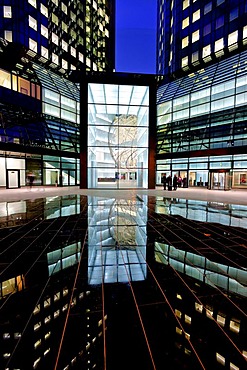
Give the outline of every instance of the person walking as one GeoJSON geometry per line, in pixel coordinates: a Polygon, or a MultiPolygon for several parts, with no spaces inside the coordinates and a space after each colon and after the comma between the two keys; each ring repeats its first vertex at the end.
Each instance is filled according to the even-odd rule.
{"type": "Polygon", "coordinates": [[[173,178],[173,189],[176,190],[177,190],[177,178],[176,173],[173,178]]]}
{"type": "Polygon", "coordinates": [[[167,184],[166,172],[164,175],[163,173],[162,180],[164,190],[166,190],[166,182],[167,184]]]}
{"type": "Polygon", "coordinates": [[[172,178],[170,174],[167,179],[168,189],[168,191],[171,191],[172,189],[172,178]]]}
{"type": "Polygon", "coordinates": [[[29,172],[27,176],[29,184],[30,189],[32,189],[33,184],[34,180],[34,178],[35,178],[33,173],[31,172],[29,172]]]}

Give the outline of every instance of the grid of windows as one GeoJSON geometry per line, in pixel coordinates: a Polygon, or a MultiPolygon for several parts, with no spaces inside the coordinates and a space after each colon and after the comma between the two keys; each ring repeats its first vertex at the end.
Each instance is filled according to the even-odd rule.
{"type": "Polygon", "coordinates": [[[228,55],[226,53],[233,52],[238,48],[242,49],[247,42],[246,37],[246,16],[247,8],[244,2],[240,0],[235,1],[225,0],[214,0],[206,2],[180,0],[176,2],[176,6],[172,6],[170,2],[164,2],[160,1],[159,12],[158,33],[158,45],[157,74],[162,75],[175,76],[180,77],[181,73],[190,70],[194,70],[203,64],[211,62],[215,58],[221,58],[228,55]],[[173,19],[179,20],[175,24],[171,25],[173,19]],[[181,44],[177,43],[178,38],[181,39],[181,44]],[[197,56],[195,64],[195,52],[197,56]],[[172,55],[169,51],[172,51],[172,55]]]}
{"type": "Polygon", "coordinates": [[[67,70],[75,69],[78,64],[84,64],[87,59],[86,69],[91,70],[103,71],[108,70],[112,71],[114,68],[114,47],[112,41],[114,38],[113,24],[114,20],[114,1],[103,2],[98,0],[91,2],[85,1],[81,2],[64,0],[63,2],[57,1],[52,1],[50,5],[34,0],[23,0],[23,17],[19,17],[18,11],[13,11],[13,9],[19,9],[19,0],[12,0],[11,6],[7,0],[3,2],[3,11],[0,15],[0,36],[8,41],[20,43],[32,51],[32,56],[39,55],[45,58],[48,62],[52,61],[54,68],[58,67],[63,68],[65,74],[67,70]]]}
{"type": "MultiPolygon", "coordinates": [[[[195,185],[200,182],[207,186],[209,182],[217,184],[224,180],[224,185],[235,187],[246,187],[245,179],[247,174],[246,157],[243,153],[237,162],[235,157],[241,148],[247,145],[247,134],[246,130],[247,120],[247,74],[245,68],[247,52],[243,52],[197,72],[160,87],[157,93],[157,158],[163,158],[171,153],[175,159],[182,156],[187,160],[180,160],[179,166],[174,160],[166,160],[167,165],[166,171],[174,171],[193,172],[189,185],[195,185]],[[223,169],[227,172],[224,179],[219,181],[209,177],[223,169]],[[217,150],[232,154],[226,158],[218,157],[213,158],[210,153],[217,150]],[[189,158],[194,151],[199,158],[196,166],[189,158]],[[198,153],[207,154],[207,158],[204,163],[198,153]],[[191,155],[187,158],[189,151],[191,155]]],[[[164,168],[157,171],[157,181],[159,182],[164,168]]]]}

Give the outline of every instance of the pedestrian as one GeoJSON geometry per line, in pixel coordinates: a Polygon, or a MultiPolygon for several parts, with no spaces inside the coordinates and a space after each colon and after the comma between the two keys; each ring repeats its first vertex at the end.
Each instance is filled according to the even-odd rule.
{"type": "Polygon", "coordinates": [[[173,181],[173,189],[176,190],[177,190],[177,178],[176,174],[174,174],[173,181]]]}
{"type": "Polygon", "coordinates": [[[187,187],[187,179],[185,176],[182,181],[183,182],[183,186],[184,188],[187,187]]]}
{"type": "Polygon", "coordinates": [[[35,178],[33,173],[31,172],[29,172],[27,176],[29,184],[30,189],[31,189],[33,185],[34,179],[35,178]]]}
{"type": "Polygon", "coordinates": [[[172,189],[172,178],[170,174],[167,179],[168,189],[170,192],[172,189]]]}
{"type": "Polygon", "coordinates": [[[166,190],[166,185],[167,181],[166,172],[164,175],[163,173],[162,180],[164,190],[166,190]]]}

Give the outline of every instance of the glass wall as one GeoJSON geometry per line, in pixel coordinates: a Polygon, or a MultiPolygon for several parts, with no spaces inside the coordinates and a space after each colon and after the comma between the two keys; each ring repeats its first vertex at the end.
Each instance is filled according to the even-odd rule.
{"type": "Polygon", "coordinates": [[[156,183],[161,184],[162,173],[176,173],[178,176],[185,172],[188,179],[188,186],[203,186],[215,189],[246,188],[245,177],[247,172],[246,153],[243,148],[247,145],[247,90],[246,86],[247,76],[245,65],[247,55],[246,51],[233,57],[159,87],[157,93],[157,142],[156,183]]]}
{"type": "Polygon", "coordinates": [[[149,113],[149,87],[143,86],[104,84],[90,83],[88,86],[88,188],[148,188],[148,135],[149,113]]]}

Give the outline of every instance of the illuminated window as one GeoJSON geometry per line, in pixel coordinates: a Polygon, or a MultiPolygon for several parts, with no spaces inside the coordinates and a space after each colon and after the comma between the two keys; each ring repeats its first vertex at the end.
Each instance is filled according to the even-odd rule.
{"type": "Polygon", "coordinates": [[[60,310],[59,309],[55,311],[54,314],[54,318],[57,318],[60,314],[60,310]]]}
{"type": "Polygon", "coordinates": [[[182,330],[180,328],[176,327],[176,333],[180,335],[182,335],[182,330]]]}
{"type": "Polygon", "coordinates": [[[66,51],[68,51],[68,46],[67,41],[66,43],[63,39],[62,41],[62,49],[66,51]]]}
{"type": "Polygon", "coordinates": [[[29,49],[34,51],[37,52],[37,42],[30,38],[29,39],[29,49]]]}
{"type": "Polygon", "coordinates": [[[192,18],[192,23],[193,23],[200,19],[200,9],[198,10],[197,11],[193,13],[192,18]]]}
{"type": "Polygon", "coordinates": [[[244,26],[243,29],[243,39],[247,38],[247,26],[244,26]]]}
{"type": "Polygon", "coordinates": [[[185,332],[185,338],[188,340],[190,340],[190,334],[185,332]]]}
{"type": "Polygon", "coordinates": [[[175,315],[180,318],[182,317],[182,315],[181,311],[177,310],[176,308],[175,310],[175,315]]]}
{"type": "Polygon", "coordinates": [[[58,18],[53,12],[52,14],[52,22],[57,25],[58,25],[58,18]]]}
{"type": "Polygon", "coordinates": [[[59,63],[59,59],[58,55],[57,55],[54,53],[52,53],[52,62],[58,65],[59,63]]]}
{"type": "Polygon", "coordinates": [[[187,324],[191,324],[191,317],[186,314],[185,315],[185,321],[187,324]]]}
{"type": "Polygon", "coordinates": [[[48,59],[48,49],[42,46],[41,47],[41,56],[42,56],[47,59],[48,59]]]}
{"type": "Polygon", "coordinates": [[[36,8],[37,7],[36,0],[28,0],[28,3],[32,5],[32,6],[36,8]]]}
{"type": "Polygon", "coordinates": [[[218,353],[216,353],[216,358],[217,362],[223,365],[225,365],[225,358],[221,355],[218,353]]]}
{"type": "Polygon", "coordinates": [[[189,38],[187,35],[186,37],[182,39],[182,49],[188,46],[189,42],[189,38]]]}
{"type": "Polygon", "coordinates": [[[182,22],[182,29],[185,29],[188,25],[189,27],[189,17],[185,18],[182,22]]]}
{"type": "Polygon", "coordinates": [[[63,312],[67,310],[68,308],[68,304],[65,304],[62,308],[62,310],[63,312]]]}
{"type": "Polygon", "coordinates": [[[183,10],[187,8],[188,6],[189,8],[190,2],[189,0],[188,0],[184,0],[183,3],[183,10]]]}
{"type": "Polygon", "coordinates": [[[183,58],[182,57],[182,61],[181,64],[182,68],[188,66],[188,56],[187,56],[183,58]]]}
{"type": "Polygon", "coordinates": [[[41,14],[42,14],[48,18],[48,9],[49,8],[45,7],[41,2],[40,9],[41,14]]]}
{"type": "Polygon", "coordinates": [[[62,21],[62,30],[67,33],[68,31],[68,26],[66,25],[67,24],[62,21]]]}
{"type": "Polygon", "coordinates": [[[39,322],[35,324],[34,327],[34,331],[38,330],[41,326],[41,322],[39,322]]]}
{"type": "Polygon", "coordinates": [[[4,33],[4,37],[7,41],[12,42],[13,38],[12,37],[12,31],[5,30],[4,33]]]}
{"type": "Polygon", "coordinates": [[[213,318],[213,309],[211,307],[207,306],[206,309],[206,316],[211,319],[213,318]]]}
{"type": "Polygon", "coordinates": [[[224,16],[222,16],[216,19],[216,29],[217,29],[223,26],[224,24],[224,16]]]}
{"type": "Polygon", "coordinates": [[[54,296],[54,301],[58,301],[60,298],[60,292],[57,292],[54,296]]]}
{"type": "Polygon", "coordinates": [[[225,319],[226,321],[225,317],[219,314],[217,314],[217,321],[221,326],[225,326],[225,319]]]}
{"type": "Polygon", "coordinates": [[[68,290],[69,289],[65,288],[63,290],[63,296],[66,296],[68,294],[68,290]]]}
{"type": "Polygon", "coordinates": [[[80,51],[78,55],[79,61],[84,62],[84,57],[82,53],[80,51]]]}
{"type": "Polygon", "coordinates": [[[204,6],[204,14],[205,14],[209,13],[212,9],[212,3],[211,2],[207,4],[204,6]]]}
{"type": "Polygon", "coordinates": [[[34,310],[33,313],[36,314],[40,312],[40,304],[39,304],[37,305],[36,305],[34,310]]]}
{"type": "Polygon", "coordinates": [[[67,69],[68,69],[68,62],[66,60],[62,59],[62,68],[67,69]]]}
{"type": "Polygon", "coordinates": [[[199,30],[198,30],[192,33],[192,43],[193,43],[199,40],[199,30]]]}
{"type": "Polygon", "coordinates": [[[76,57],[76,49],[75,48],[71,46],[70,51],[70,52],[73,57],[76,57]]]}
{"type": "Polygon", "coordinates": [[[224,47],[224,39],[222,38],[218,40],[215,42],[215,52],[216,52],[223,49],[224,47]]]}
{"type": "Polygon", "coordinates": [[[196,311],[200,312],[201,314],[203,310],[203,305],[196,302],[195,303],[195,307],[196,311]]]}
{"type": "Polygon", "coordinates": [[[204,58],[210,55],[211,53],[211,45],[210,44],[206,46],[203,48],[202,55],[203,59],[204,58]]]}
{"type": "Polygon", "coordinates": [[[10,333],[3,333],[3,339],[10,339],[10,333]]]}
{"type": "MultiPolygon", "coordinates": [[[[0,69],[0,86],[2,86],[6,88],[11,89],[11,75],[10,73],[0,69]]],[[[14,291],[15,291],[15,279],[12,278],[2,283],[2,291],[3,296],[4,296],[14,291]]]]}
{"type": "Polygon", "coordinates": [[[40,339],[34,343],[34,347],[35,349],[39,346],[41,345],[41,339],[40,339]]]}
{"type": "Polygon", "coordinates": [[[46,26],[41,25],[41,35],[48,39],[48,28],[44,27],[46,26]]]}
{"type": "Polygon", "coordinates": [[[230,370],[239,370],[240,368],[232,363],[230,361],[230,370]]]}
{"type": "Polygon", "coordinates": [[[52,299],[48,298],[44,301],[44,308],[46,308],[50,306],[51,304],[51,300],[52,299]]]}
{"type": "Polygon", "coordinates": [[[191,354],[191,350],[190,350],[186,348],[184,348],[184,352],[185,354],[190,356],[191,354]]]}
{"type": "Polygon", "coordinates": [[[76,20],[76,16],[71,10],[70,14],[70,18],[75,22],[76,20]]]}
{"type": "Polygon", "coordinates": [[[67,14],[67,6],[63,3],[61,3],[61,8],[64,13],[67,14]]]}
{"type": "Polygon", "coordinates": [[[46,341],[51,335],[51,332],[50,331],[46,333],[44,337],[46,341]]]}
{"type": "Polygon", "coordinates": [[[52,42],[56,44],[57,46],[59,42],[59,40],[58,36],[54,33],[52,31],[52,42]]]}
{"type": "Polygon", "coordinates": [[[38,367],[40,360],[41,362],[41,357],[40,357],[34,361],[33,365],[33,369],[36,369],[38,367]]]}
{"type": "Polygon", "coordinates": [[[57,6],[58,6],[58,0],[52,0],[53,3],[57,6]]]}
{"type": "Polygon", "coordinates": [[[47,315],[49,316],[45,317],[44,322],[46,324],[51,321],[51,315],[47,315]]]}
{"type": "Polygon", "coordinates": [[[37,31],[37,22],[34,18],[29,15],[29,27],[37,31]]]}
{"type": "Polygon", "coordinates": [[[217,0],[217,6],[218,6],[226,1],[224,0],[217,0]]]}
{"type": "Polygon", "coordinates": [[[231,44],[237,43],[238,39],[238,32],[236,29],[236,31],[228,35],[228,45],[233,45],[231,44]]]}
{"type": "Polygon", "coordinates": [[[178,298],[176,299],[182,300],[182,296],[181,295],[177,293],[176,297],[178,298]]]}
{"type": "Polygon", "coordinates": [[[239,333],[240,329],[240,321],[238,320],[230,320],[230,330],[236,333],[239,333]]]}
{"type": "Polygon", "coordinates": [[[3,6],[3,17],[6,18],[12,18],[12,10],[11,6],[3,6]]]}

